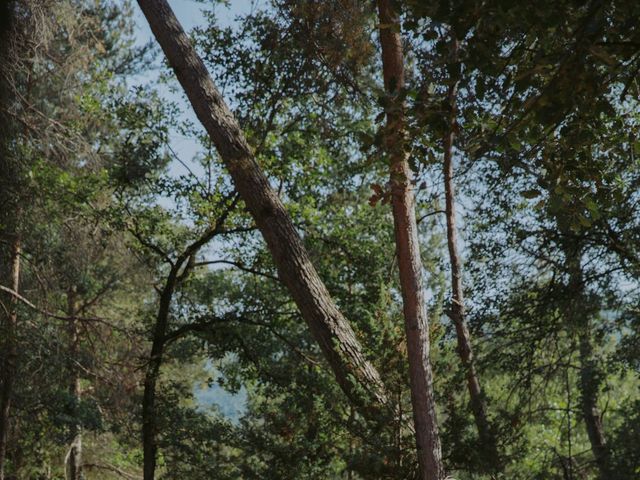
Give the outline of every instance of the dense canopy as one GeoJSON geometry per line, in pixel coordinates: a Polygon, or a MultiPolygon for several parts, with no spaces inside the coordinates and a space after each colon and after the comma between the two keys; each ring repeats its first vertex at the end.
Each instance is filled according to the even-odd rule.
{"type": "Polygon", "coordinates": [[[4,0],[0,16],[0,480],[204,479],[629,480],[640,478],[640,2],[631,0],[518,2],[498,0],[279,0],[249,1],[4,0]],[[198,20],[182,26],[188,9],[198,20]]]}

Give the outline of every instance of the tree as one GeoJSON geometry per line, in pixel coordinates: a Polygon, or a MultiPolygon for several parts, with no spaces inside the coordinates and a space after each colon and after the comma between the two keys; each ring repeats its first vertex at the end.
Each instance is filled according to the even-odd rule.
{"type": "Polygon", "coordinates": [[[430,359],[430,345],[427,315],[422,278],[422,266],[415,213],[415,199],[413,191],[413,173],[408,163],[404,139],[405,131],[404,104],[399,98],[404,88],[404,62],[402,50],[402,40],[398,31],[400,26],[397,14],[388,0],[380,0],[378,4],[384,83],[388,95],[386,108],[387,122],[385,129],[385,145],[390,165],[390,192],[393,211],[399,272],[403,301],[413,410],[418,457],[422,478],[440,480],[445,476],[442,462],[430,359]]]}
{"type": "MultiPolygon", "coordinates": [[[[170,269],[160,293],[159,303],[156,321],[154,326],[150,356],[145,375],[142,408],[142,429],[144,460],[144,479],[153,479],[155,474],[157,451],[157,430],[156,389],[165,348],[170,341],[174,341],[183,333],[169,332],[169,325],[171,304],[176,290],[180,284],[187,278],[194,266],[198,252],[218,235],[224,233],[225,220],[236,205],[237,200],[224,202],[223,208],[218,219],[195,240],[186,247],[170,264],[170,269]]],[[[150,245],[147,240],[141,239],[144,245],[150,245]]],[[[189,330],[183,327],[185,333],[189,330]]],[[[163,258],[170,258],[165,254],[163,258]]]]}
{"type": "Polygon", "coordinates": [[[101,88],[110,85],[116,93],[119,85],[107,72],[126,71],[132,65],[128,55],[127,25],[121,22],[124,6],[62,2],[18,1],[6,6],[17,19],[10,33],[9,50],[2,53],[3,89],[10,92],[2,106],[2,116],[8,128],[2,159],[3,206],[2,234],[12,241],[3,245],[2,258],[13,257],[12,279],[2,277],[2,293],[12,313],[10,323],[2,321],[12,343],[3,348],[3,398],[0,463],[13,476],[36,476],[52,466],[46,464],[62,444],[68,443],[55,468],[73,478],[81,478],[84,461],[82,453],[83,432],[100,430],[101,420],[88,381],[109,383],[102,374],[112,368],[105,356],[119,354],[122,346],[112,333],[120,327],[94,312],[104,307],[105,296],[114,305],[109,295],[125,285],[108,276],[126,276],[120,256],[104,254],[106,245],[118,243],[93,224],[96,205],[105,203],[109,189],[106,180],[108,154],[115,128],[95,100],[101,88]],[[109,338],[113,341],[109,355],[100,350],[89,356],[87,344],[109,338]],[[100,263],[108,257],[111,269],[100,263]],[[16,322],[20,310],[23,322],[16,322]],[[13,409],[8,410],[13,396],[13,409]]]}
{"type": "MultiPolygon", "coordinates": [[[[181,47],[167,67],[159,49],[134,47],[128,3],[21,0],[8,4],[23,22],[15,23],[2,58],[0,208],[0,316],[0,397],[4,396],[5,478],[187,478],[195,480],[280,478],[375,479],[420,478],[438,473],[417,463],[439,462],[437,448],[416,453],[416,434],[437,439],[410,415],[434,425],[442,442],[441,469],[458,478],[635,479],[640,459],[633,447],[638,437],[640,301],[638,122],[638,5],[625,0],[581,4],[560,1],[511,5],[500,2],[327,2],[276,0],[259,5],[229,22],[220,2],[202,7],[202,20],[188,38],[171,19],[170,45],[181,47]],[[185,84],[206,128],[182,116],[175,93],[182,91],[170,69],[176,65],[185,84]],[[193,52],[197,51],[234,112],[232,118],[193,52]],[[416,388],[413,372],[423,381],[432,368],[432,390],[416,388]],[[405,328],[411,317],[424,320],[418,336],[405,328]],[[357,348],[344,357],[340,338],[357,348]],[[187,159],[183,140],[198,148],[187,159]],[[427,398],[413,408],[415,392],[427,398]]],[[[145,2],[153,12],[167,13],[166,4],[145,2]]]]}
{"type": "Polygon", "coordinates": [[[364,356],[351,328],[333,302],[312,264],[296,230],[284,208],[255,159],[233,116],[217,91],[202,62],[195,52],[189,40],[166,2],[153,2],[139,1],[140,6],[184,89],[198,117],[214,142],[234,181],[237,189],[268,244],[282,280],[287,286],[322,348],[332,368],[341,387],[350,398],[370,412],[383,411],[387,400],[379,375],[364,356]]]}
{"type": "Polygon", "coordinates": [[[458,234],[456,220],[456,199],[454,175],[454,156],[457,125],[457,101],[460,66],[458,62],[458,41],[452,29],[451,36],[451,71],[445,109],[448,110],[448,119],[443,138],[443,171],[445,195],[445,209],[449,258],[451,273],[451,287],[452,295],[450,316],[455,326],[459,356],[466,374],[467,386],[469,391],[471,408],[479,434],[480,445],[483,451],[484,463],[489,471],[501,471],[501,461],[495,436],[489,421],[486,402],[478,374],[465,312],[465,303],[463,285],[463,272],[458,240],[458,234]]]}

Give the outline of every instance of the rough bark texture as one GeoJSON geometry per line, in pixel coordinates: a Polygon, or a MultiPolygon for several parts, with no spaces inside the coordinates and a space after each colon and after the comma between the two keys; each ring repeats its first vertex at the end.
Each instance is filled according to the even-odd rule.
{"type": "MultiPolygon", "coordinates": [[[[486,460],[485,464],[488,471],[499,471],[501,463],[496,439],[488,419],[486,404],[476,369],[470,335],[466,322],[462,278],[462,263],[458,248],[458,236],[456,223],[453,151],[455,140],[457,104],[456,103],[458,80],[453,78],[448,93],[448,105],[449,111],[448,126],[443,140],[444,156],[443,168],[445,188],[445,208],[447,231],[447,239],[451,270],[452,303],[450,315],[456,331],[458,350],[464,370],[470,397],[470,404],[479,435],[480,447],[483,451],[482,457],[486,460]]],[[[457,62],[458,41],[454,39],[452,43],[452,62],[457,62]]]]}
{"type": "MultiPolygon", "coordinates": [[[[18,353],[16,343],[17,323],[18,319],[17,312],[17,298],[12,295],[5,295],[2,301],[3,307],[0,312],[0,316],[5,317],[1,325],[4,336],[2,344],[3,350],[2,380],[0,396],[0,480],[5,480],[5,467],[8,442],[8,436],[10,425],[10,414],[13,389],[16,378],[18,353]]],[[[10,288],[15,292],[19,292],[21,243],[19,235],[14,234],[10,244],[8,277],[10,288]]]]}
{"type": "Polygon", "coordinates": [[[387,107],[387,119],[385,143],[390,162],[391,201],[394,220],[394,227],[405,322],[411,393],[417,450],[422,480],[442,480],[445,476],[441,451],[432,381],[432,372],[429,355],[430,345],[427,315],[422,277],[422,269],[415,211],[415,197],[412,183],[413,173],[410,168],[404,146],[405,123],[404,106],[397,96],[404,86],[404,65],[401,36],[398,31],[399,20],[389,0],[378,0],[378,6],[384,80],[390,103],[387,107]]]}
{"type": "Polygon", "coordinates": [[[234,182],[236,188],[265,239],[278,270],[280,278],[290,292],[315,338],[319,344],[343,391],[368,414],[379,414],[387,402],[383,386],[378,373],[365,357],[352,328],[337,308],[311,262],[299,235],[281,201],[271,187],[267,178],[259,166],[236,120],[217,90],[205,67],[169,6],[166,0],[137,0],[168,60],[184,90],[196,114],[214,143],[234,182]]]}
{"type": "MultiPolygon", "coordinates": [[[[69,393],[74,402],[74,409],[73,416],[77,418],[77,408],[81,399],[80,371],[77,364],[79,357],[80,325],[77,319],[78,308],[77,303],[77,292],[75,287],[71,287],[67,294],[67,304],[69,346],[68,355],[69,393]]],[[[76,421],[71,428],[72,439],[67,457],[66,467],[67,477],[70,480],[82,480],[82,432],[81,425],[76,421]]]]}

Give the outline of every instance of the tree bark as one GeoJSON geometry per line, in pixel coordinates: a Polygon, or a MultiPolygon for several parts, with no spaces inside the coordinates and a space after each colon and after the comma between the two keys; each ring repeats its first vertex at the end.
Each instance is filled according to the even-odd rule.
{"type": "Polygon", "coordinates": [[[67,455],[66,470],[68,480],[82,480],[82,429],[78,419],[78,408],[81,398],[80,371],[77,364],[79,357],[80,326],[77,316],[78,311],[77,292],[75,287],[71,287],[67,294],[67,304],[69,347],[68,354],[69,394],[73,401],[73,414],[74,422],[71,428],[72,441],[67,455]]]}
{"type": "Polygon", "coordinates": [[[437,420],[431,367],[429,355],[430,350],[429,327],[424,295],[421,260],[415,211],[415,197],[412,184],[413,176],[405,150],[405,118],[403,102],[399,97],[404,87],[404,63],[398,16],[391,4],[391,0],[378,0],[378,6],[384,82],[390,101],[387,106],[387,124],[385,128],[385,144],[390,163],[391,202],[394,220],[394,228],[401,288],[402,292],[410,378],[410,383],[418,460],[423,480],[440,480],[445,478],[437,420]]]}
{"type": "Polygon", "coordinates": [[[352,328],[337,308],[312,264],[300,237],[282,203],[259,166],[235,118],[217,90],[204,65],[172,11],[166,0],[137,0],[194,110],[215,145],[233,180],[236,188],[265,239],[282,281],[288,289],[330,365],[342,390],[366,414],[375,416],[386,410],[387,398],[379,374],[366,358],[352,328]]]}
{"type": "MultiPolygon", "coordinates": [[[[3,323],[4,337],[3,346],[4,356],[2,368],[2,390],[0,394],[0,480],[4,480],[9,428],[10,428],[10,415],[14,384],[16,379],[18,350],[17,349],[17,298],[13,295],[5,295],[1,314],[6,319],[3,323]]],[[[15,292],[19,292],[21,242],[19,234],[14,233],[10,244],[9,267],[8,273],[10,288],[15,292]]]]}
{"type": "MultiPolygon", "coordinates": [[[[443,139],[444,157],[443,167],[445,191],[445,209],[447,232],[447,241],[450,261],[451,273],[452,301],[450,313],[450,317],[455,327],[459,354],[465,374],[470,400],[471,408],[479,435],[480,447],[483,451],[482,457],[488,471],[500,471],[501,461],[497,445],[497,441],[488,419],[486,404],[476,368],[471,339],[466,320],[462,276],[462,263],[458,247],[458,235],[456,223],[453,151],[456,133],[457,98],[458,78],[451,78],[447,98],[449,113],[445,134],[443,139]]],[[[456,68],[457,60],[458,41],[454,38],[452,42],[452,62],[456,68]]]]}

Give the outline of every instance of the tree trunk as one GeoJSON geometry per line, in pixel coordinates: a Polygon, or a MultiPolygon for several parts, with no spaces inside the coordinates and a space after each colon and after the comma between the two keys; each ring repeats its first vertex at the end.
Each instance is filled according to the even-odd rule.
{"type": "MultiPolygon", "coordinates": [[[[470,396],[470,404],[479,435],[480,447],[483,451],[482,457],[488,471],[499,471],[501,463],[496,439],[487,416],[486,404],[476,369],[470,335],[466,322],[462,278],[462,264],[458,248],[458,236],[456,223],[454,174],[453,161],[453,148],[455,140],[457,105],[456,101],[458,82],[457,78],[451,78],[447,98],[449,113],[446,132],[443,140],[444,156],[443,168],[445,189],[445,207],[447,231],[447,239],[451,270],[452,294],[452,302],[450,316],[455,327],[458,347],[458,352],[461,359],[470,396]]],[[[457,64],[458,40],[452,39],[452,61],[457,64]]]]}
{"type": "Polygon", "coordinates": [[[170,308],[177,277],[177,268],[173,266],[160,297],[160,302],[152,342],[150,357],[145,376],[142,409],[143,462],[143,480],[154,480],[157,456],[157,427],[155,403],[156,399],[156,389],[165,346],[165,337],[167,332],[170,308]]]}
{"type": "Polygon", "coordinates": [[[393,11],[390,0],[379,0],[378,4],[384,83],[391,100],[387,106],[387,121],[385,136],[385,144],[390,163],[391,202],[394,220],[394,228],[401,288],[402,292],[410,378],[410,383],[418,460],[421,471],[421,478],[425,480],[442,480],[445,476],[441,451],[432,381],[432,372],[429,355],[430,347],[429,330],[422,277],[422,269],[415,211],[415,198],[412,182],[413,176],[405,150],[405,119],[403,103],[398,97],[404,86],[404,69],[401,37],[396,28],[400,26],[397,14],[393,11]]]}
{"type": "Polygon", "coordinates": [[[573,242],[568,242],[565,246],[565,255],[569,277],[568,291],[573,298],[568,311],[568,326],[577,333],[580,365],[579,380],[579,387],[581,399],[581,409],[592,451],[599,474],[598,478],[605,480],[615,478],[615,473],[612,467],[610,452],[607,444],[602,421],[602,415],[598,406],[598,396],[600,387],[601,375],[594,357],[592,339],[592,320],[594,313],[585,294],[581,261],[582,251],[580,247],[573,242]]]}
{"type": "Polygon", "coordinates": [[[143,465],[143,480],[154,480],[157,456],[157,414],[155,406],[157,385],[167,340],[171,302],[176,288],[180,282],[184,280],[191,270],[193,261],[197,252],[220,232],[228,215],[238,202],[235,199],[225,212],[219,216],[215,224],[185,249],[172,265],[160,297],[159,306],[153,333],[151,352],[145,375],[142,409],[143,465]]]}
{"type": "Polygon", "coordinates": [[[311,262],[308,254],[284,206],[256,161],[250,148],[235,118],[218,92],[203,63],[172,11],[166,0],[137,0],[168,60],[184,90],[196,114],[214,143],[234,182],[236,188],[265,239],[281,279],[290,292],[331,367],[342,390],[367,414],[379,417],[381,412],[386,412],[387,399],[379,374],[366,358],[352,328],[337,308],[311,262]]]}
{"type": "Polygon", "coordinates": [[[78,421],[78,409],[81,398],[80,373],[77,363],[79,360],[79,343],[80,337],[79,322],[76,317],[78,312],[76,287],[71,287],[67,294],[68,309],[67,307],[69,343],[68,357],[69,389],[69,393],[73,401],[73,412],[74,422],[71,428],[71,433],[72,439],[67,457],[66,470],[69,480],[81,480],[82,476],[82,431],[81,426],[78,421]]]}
{"type": "MultiPolygon", "coordinates": [[[[4,335],[3,348],[4,357],[2,368],[2,390],[0,394],[0,480],[4,480],[9,428],[10,428],[10,414],[14,383],[16,379],[18,350],[17,349],[17,300],[14,295],[8,294],[4,296],[4,307],[0,313],[5,319],[2,326],[4,335]]],[[[8,279],[10,287],[14,292],[19,292],[21,243],[19,235],[14,233],[10,246],[8,279]]]]}
{"type": "Polygon", "coordinates": [[[599,479],[604,480],[615,478],[611,463],[610,454],[605,437],[601,413],[597,405],[600,382],[600,376],[593,355],[593,349],[590,328],[579,333],[580,382],[582,411],[591,448],[599,473],[599,479]]]}

